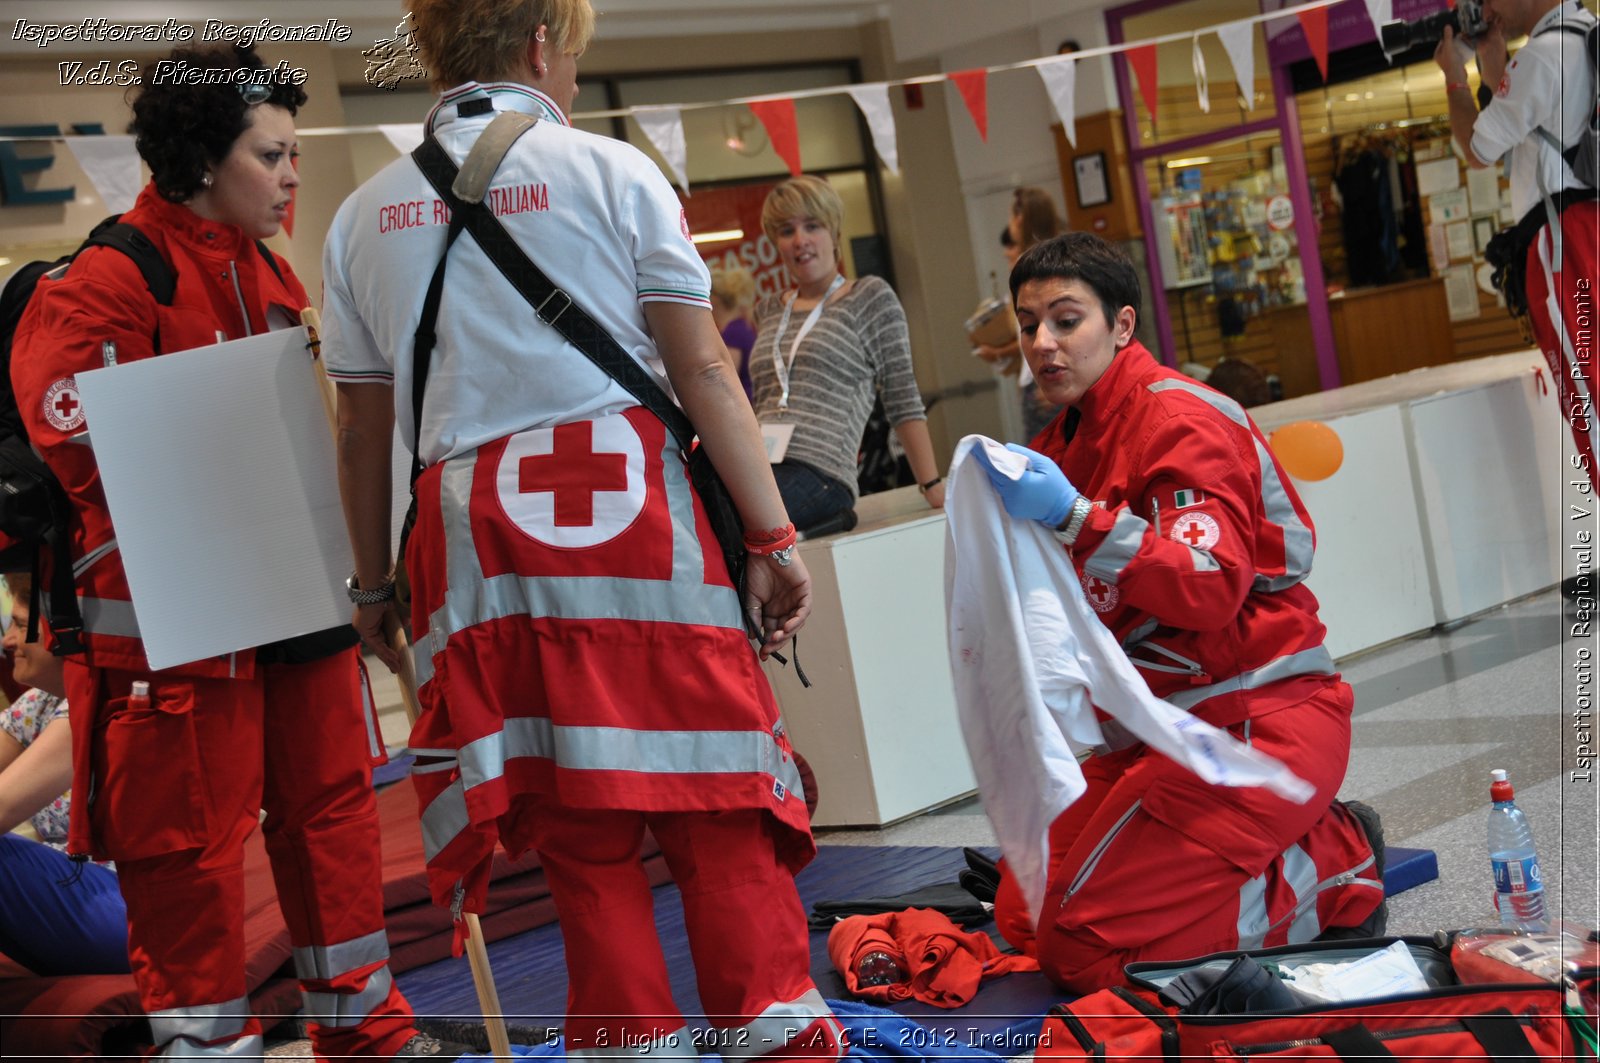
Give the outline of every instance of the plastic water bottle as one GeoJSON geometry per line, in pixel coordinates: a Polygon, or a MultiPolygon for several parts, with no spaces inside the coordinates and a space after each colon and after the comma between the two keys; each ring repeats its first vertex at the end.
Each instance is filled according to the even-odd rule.
{"type": "Polygon", "coordinates": [[[863,955],[857,964],[857,984],[862,987],[894,985],[905,981],[908,974],[890,953],[875,949],[863,955]]]}
{"type": "Polygon", "coordinates": [[[1514,803],[1514,792],[1504,769],[1491,771],[1491,796],[1493,804],[1489,814],[1487,834],[1488,847],[1495,885],[1495,902],[1502,924],[1543,931],[1547,925],[1543,884],[1538,857],[1531,828],[1524,814],[1514,803]]]}

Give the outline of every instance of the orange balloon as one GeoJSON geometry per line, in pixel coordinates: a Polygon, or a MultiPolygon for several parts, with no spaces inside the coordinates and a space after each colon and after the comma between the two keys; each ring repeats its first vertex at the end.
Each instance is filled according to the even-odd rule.
{"type": "Polygon", "coordinates": [[[1270,446],[1281,465],[1292,476],[1303,481],[1320,481],[1333,475],[1341,466],[1344,454],[1342,443],[1337,433],[1323,422],[1303,421],[1286,424],[1272,432],[1269,437],[1270,446]]]}

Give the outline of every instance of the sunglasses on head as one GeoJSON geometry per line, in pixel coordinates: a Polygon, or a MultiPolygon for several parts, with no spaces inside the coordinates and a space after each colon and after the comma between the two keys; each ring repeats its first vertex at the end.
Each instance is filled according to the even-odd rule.
{"type": "Polygon", "coordinates": [[[239,84],[240,95],[247,106],[252,106],[267,102],[276,87],[270,83],[250,82],[239,84]]]}

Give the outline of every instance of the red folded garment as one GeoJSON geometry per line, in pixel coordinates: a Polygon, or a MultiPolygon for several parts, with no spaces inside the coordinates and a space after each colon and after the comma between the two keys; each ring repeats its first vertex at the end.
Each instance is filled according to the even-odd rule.
{"type": "Polygon", "coordinates": [[[963,1006],[975,996],[983,979],[1017,971],[1035,971],[1040,968],[1033,957],[1002,954],[986,934],[961,930],[943,914],[932,909],[911,909],[904,911],[844,918],[831,929],[827,945],[830,959],[843,978],[849,991],[860,999],[886,1004],[911,998],[946,1009],[963,1006]],[[906,981],[884,986],[861,986],[857,974],[861,959],[873,951],[884,951],[909,973],[906,981]]]}

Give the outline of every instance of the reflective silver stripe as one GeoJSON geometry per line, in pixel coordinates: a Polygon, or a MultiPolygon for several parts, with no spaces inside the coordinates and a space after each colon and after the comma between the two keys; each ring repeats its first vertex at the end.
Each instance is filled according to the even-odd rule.
{"type": "Polygon", "coordinates": [[[392,977],[388,968],[384,966],[373,972],[363,990],[353,994],[302,991],[305,1018],[323,1027],[353,1027],[366,1020],[372,1012],[386,1001],[392,987],[392,977]]]}
{"type": "Polygon", "coordinates": [[[327,981],[369,965],[389,959],[389,951],[386,930],[381,929],[372,933],[332,945],[297,947],[292,950],[296,976],[301,979],[327,981]]]}
{"type": "Polygon", "coordinates": [[[354,658],[360,682],[361,698],[363,720],[367,736],[369,755],[375,759],[383,757],[385,750],[382,738],[378,710],[368,671],[362,658],[358,655],[354,658]]]}
{"type": "Polygon", "coordinates": [[[101,558],[107,554],[117,549],[117,540],[113,538],[98,547],[88,552],[73,565],[73,574],[75,578],[79,576],[101,558]]]}
{"type": "Polygon", "coordinates": [[[1239,912],[1236,924],[1239,949],[1257,948],[1261,946],[1270,928],[1265,896],[1266,886],[1266,873],[1259,875],[1249,880],[1241,887],[1239,897],[1239,912]]]}
{"type": "MultiPolygon", "coordinates": [[[[238,1036],[242,1033],[251,1014],[247,997],[242,997],[219,1003],[166,1009],[152,1013],[148,1016],[155,1044],[162,1045],[182,1037],[197,1044],[238,1036]]],[[[208,1054],[225,1054],[220,1051],[208,1054]]]]}
{"type": "Polygon", "coordinates": [[[79,596],[79,605],[85,631],[98,635],[140,638],[140,633],[133,605],[130,601],[79,596]]]}
{"type": "Polygon", "coordinates": [[[1296,908],[1288,933],[1287,944],[1297,944],[1312,940],[1321,933],[1317,909],[1317,897],[1323,887],[1317,880],[1317,869],[1309,854],[1298,844],[1293,844],[1283,853],[1283,876],[1297,899],[1296,908]]]}
{"type": "Polygon", "coordinates": [[[725,1063],[741,1063],[783,1048],[818,1020],[829,1022],[833,1028],[835,1039],[839,1039],[840,1027],[820,992],[814,988],[793,1001],[773,1003],[748,1024],[718,1031],[718,1050],[725,1063]]]}
{"type": "MultiPolygon", "coordinates": [[[[618,619],[744,629],[735,590],[704,583],[704,559],[693,519],[691,485],[670,468],[665,477],[673,534],[673,579],[669,581],[607,577],[523,577],[511,574],[484,579],[473,539],[469,505],[477,452],[470,452],[447,460],[441,470],[440,497],[444,528],[448,588],[444,604],[430,616],[425,655],[421,650],[423,639],[419,638],[416,659],[419,687],[434,675],[430,657],[442,652],[451,636],[475,625],[510,616],[568,619],[618,619]]],[[[682,465],[675,446],[668,445],[662,453],[665,461],[682,465]]]]}
{"type": "Polygon", "coordinates": [[[1133,646],[1141,642],[1156,630],[1160,625],[1158,620],[1151,618],[1131,631],[1122,644],[1125,652],[1131,650],[1133,646]]]}
{"type": "Polygon", "coordinates": [[[1191,688],[1166,695],[1163,699],[1180,708],[1191,710],[1203,702],[1212,698],[1245,690],[1257,689],[1279,680],[1299,675],[1316,674],[1333,675],[1336,670],[1335,663],[1325,646],[1320,646],[1277,658],[1262,667],[1210,685],[1191,688]]]}
{"type": "Polygon", "coordinates": [[[430,862],[454,840],[470,827],[470,819],[467,809],[462,782],[458,779],[449,784],[428,806],[421,815],[420,822],[424,840],[425,862],[430,862]]]}
{"type": "Polygon", "coordinates": [[[566,1054],[569,1059],[582,1059],[603,1060],[617,1058],[682,1059],[698,1059],[701,1051],[686,1026],[667,1034],[640,1044],[631,1037],[625,1046],[600,1046],[578,1049],[567,1049],[566,1054]]]}
{"type": "Polygon", "coordinates": [[[800,791],[801,781],[793,760],[784,761],[776,741],[769,732],[746,730],[693,730],[675,731],[601,727],[556,726],[545,717],[517,717],[504,720],[504,730],[462,746],[458,754],[463,782],[467,790],[502,776],[506,760],[525,757],[552,758],[562,769],[620,771],[662,774],[709,773],[769,773],[791,790],[800,791]]]}
{"type": "Polygon", "coordinates": [[[1131,563],[1138,551],[1145,532],[1150,528],[1149,524],[1130,509],[1125,508],[1118,513],[1111,531],[1085,561],[1084,571],[1109,583],[1115,584],[1126,566],[1131,563]]]}
{"type": "Polygon", "coordinates": [[[1177,674],[1200,675],[1204,673],[1203,667],[1198,663],[1154,642],[1142,641],[1128,648],[1130,660],[1136,667],[1143,669],[1177,674]],[[1175,663],[1170,665],[1132,657],[1132,650],[1143,648],[1160,655],[1175,663]]]}
{"type": "Polygon", "coordinates": [[[1140,809],[1142,805],[1142,799],[1135,801],[1115,822],[1090,853],[1070,885],[1063,899],[1063,903],[1078,891],[1092,874],[1106,851],[1117,835],[1140,809]]]}
{"type": "Polygon", "coordinates": [[[182,1038],[170,1042],[153,1058],[164,1059],[240,1059],[259,1060],[265,1057],[264,1040],[259,1033],[210,1046],[201,1046],[182,1038]]]}
{"type": "Polygon", "coordinates": [[[1313,538],[1310,530],[1300,519],[1291,502],[1268,449],[1250,428],[1250,422],[1242,407],[1229,398],[1191,381],[1168,379],[1149,385],[1152,393],[1182,389],[1210,405],[1249,433],[1254,444],[1262,479],[1262,502],[1266,518],[1282,530],[1285,552],[1285,574],[1269,578],[1258,573],[1253,584],[1254,589],[1272,592],[1300,583],[1311,571],[1313,556],[1313,538]]]}

